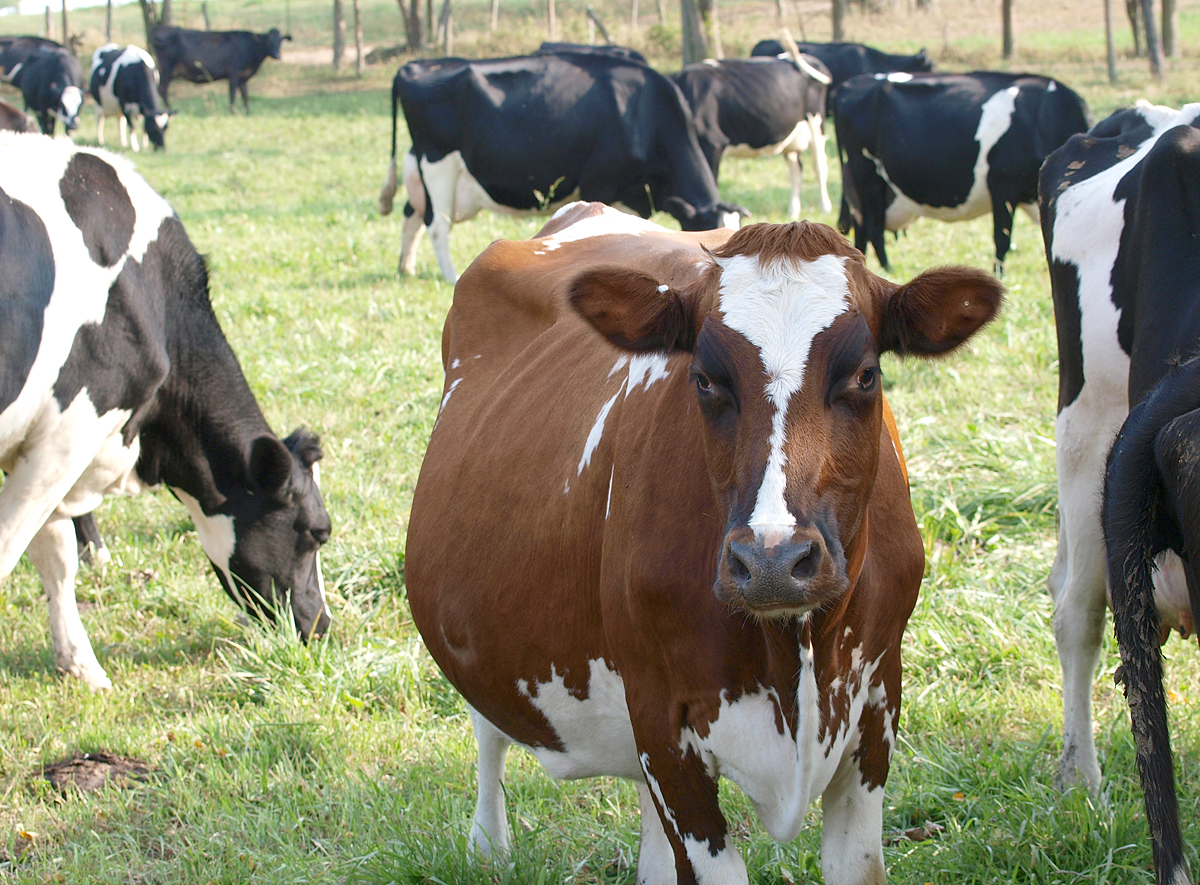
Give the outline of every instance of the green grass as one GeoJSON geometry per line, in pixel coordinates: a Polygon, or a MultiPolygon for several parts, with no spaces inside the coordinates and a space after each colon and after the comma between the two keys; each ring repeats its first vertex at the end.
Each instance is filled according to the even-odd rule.
{"type": "MultiPolygon", "coordinates": [[[[638,838],[636,796],[630,785],[610,780],[555,784],[527,754],[511,753],[508,792],[515,844],[511,862],[480,869],[464,853],[474,798],[474,754],[465,708],[423,650],[405,604],[403,548],[412,490],[441,391],[440,328],[451,297],[425,241],[414,278],[395,278],[401,218],[380,218],[376,204],[390,143],[389,69],[370,69],[363,81],[325,69],[269,63],[252,83],[253,116],[227,115],[224,86],[179,85],[166,153],[137,156],[138,169],[172,202],[211,267],[215,309],[274,428],[284,433],[302,422],[324,438],[323,484],[335,531],[324,558],[335,621],[330,639],[305,647],[284,633],[239,624],[235,608],[220,592],[183,510],[165,493],[109,502],[98,516],[116,558],[105,574],[84,570],[79,587],[85,622],[117,690],[100,696],[54,674],[41,589],[25,562],[0,589],[0,881],[115,883],[632,883],[638,838]],[[156,771],[147,783],[88,795],[56,795],[37,777],[41,766],[73,753],[103,749],[147,759],[156,771]]],[[[885,363],[888,396],[899,419],[929,566],[904,645],[906,698],[885,811],[886,858],[892,882],[1133,883],[1153,881],[1125,704],[1111,679],[1118,658],[1109,640],[1094,693],[1106,786],[1099,798],[1053,790],[1061,724],[1050,602],[1043,585],[1054,553],[1055,501],[1053,418],[1057,376],[1052,312],[1039,231],[1021,214],[1005,280],[1010,292],[1003,316],[962,354],[946,362],[885,363]],[[890,838],[929,819],[946,829],[920,844],[890,838]]],[[[1122,85],[1107,87],[1093,27],[1060,62],[1049,33],[1022,44],[1047,54],[1042,68],[1082,88],[1098,116],[1144,92],[1165,102],[1196,94],[1197,79],[1187,59],[1162,86],[1148,86],[1139,61],[1124,60],[1122,85]]],[[[793,844],[777,845],[760,828],[746,799],[726,783],[721,796],[755,883],[819,880],[819,817],[793,844]]],[[[1174,638],[1166,647],[1187,840],[1200,843],[1200,739],[1196,650],[1174,638]]],[[[888,247],[898,280],[947,261],[991,268],[990,220],[951,225],[923,219],[888,247]]],[[[781,220],[788,182],[782,161],[728,161],[723,167],[723,196],[753,209],[755,220],[781,220]]],[[[452,245],[460,269],[494,237],[528,237],[541,222],[485,215],[455,228],[452,245]]],[[[266,27],[283,13],[280,3],[213,4],[214,26],[266,27]]],[[[297,41],[319,46],[326,7],[291,8],[297,41]]],[[[730,19],[729,35],[771,32],[772,21],[730,19]]],[[[987,52],[983,35],[953,45],[962,60],[987,52]]],[[[859,37],[882,25],[854,16],[859,37]]],[[[804,206],[818,205],[808,172],[804,206]]],[[[901,31],[897,39],[921,46],[920,33],[901,31]]],[[[382,21],[393,4],[366,5],[382,21]]],[[[0,29],[23,30],[22,22],[0,18],[0,29]]],[[[1183,26],[1197,29],[1190,6],[1183,26]]]]}

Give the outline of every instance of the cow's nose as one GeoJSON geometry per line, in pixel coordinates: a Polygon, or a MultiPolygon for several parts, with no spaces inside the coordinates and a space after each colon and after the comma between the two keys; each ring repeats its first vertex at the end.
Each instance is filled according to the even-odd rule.
{"type": "Polygon", "coordinates": [[[723,575],[744,604],[752,608],[808,609],[814,602],[809,591],[809,583],[820,571],[827,558],[823,541],[818,532],[812,537],[795,538],[768,548],[755,540],[736,541],[731,539],[726,548],[723,575]]]}

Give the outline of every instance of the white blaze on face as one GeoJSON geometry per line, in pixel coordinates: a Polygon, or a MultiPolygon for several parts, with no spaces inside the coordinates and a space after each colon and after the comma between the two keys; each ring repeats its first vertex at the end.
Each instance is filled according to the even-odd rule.
{"type": "Polygon", "coordinates": [[[172,487],[172,492],[185,507],[193,519],[203,549],[210,560],[226,578],[231,588],[237,586],[230,570],[230,562],[236,543],[233,517],[228,515],[205,515],[198,500],[180,489],[172,487]]]}
{"type": "Polygon", "coordinates": [[[70,86],[64,89],[61,98],[61,104],[65,113],[65,119],[74,119],[77,115],[83,100],[83,93],[78,87],[70,86]]]}
{"type": "Polygon", "coordinates": [[[768,543],[797,524],[786,503],[785,442],[788,402],[803,385],[808,354],[815,336],[830,326],[849,306],[849,291],[842,257],[827,255],[810,262],[782,260],[762,265],[756,256],[741,255],[717,261],[722,267],[720,308],[727,326],[741,334],[758,349],[768,381],[764,392],[774,408],[768,461],[749,523],[761,543],[768,543]]]}

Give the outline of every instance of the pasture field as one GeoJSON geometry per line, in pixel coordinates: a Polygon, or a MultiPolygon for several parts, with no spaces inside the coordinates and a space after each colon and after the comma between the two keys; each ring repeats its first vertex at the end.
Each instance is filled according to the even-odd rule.
{"type": "MultiPolygon", "coordinates": [[[[224,86],[177,86],[167,153],[138,155],[137,168],[172,202],[211,269],[214,308],[273,427],[282,434],[303,423],[323,438],[322,482],[335,530],[323,556],[335,623],[328,639],[305,647],[286,632],[242,624],[214,578],[184,511],[166,492],[108,502],[97,514],[115,559],[105,572],[82,569],[78,593],[93,643],[117,688],[100,696],[55,674],[42,592],[32,567],[23,562],[0,590],[0,883],[136,883],[633,883],[638,836],[636,791],[614,779],[555,784],[526,753],[510,752],[507,789],[516,845],[510,863],[481,868],[467,859],[464,845],[474,801],[474,744],[463,704],[426,655],[406,609],[403,549],[411,495],[441,393],[440,328],[452,295],[424,241],[415,278],[395,277],[401,216],[379,217],[376,201],[389,149],[391,65],[370,69],[362,80],[321,67],[268,62],[251,86],[253,117],[227,115],[224,86]],[[40,776],[44,764],[98,750],[135,757],[153,769],[147,778],[93,793],[57,792],[40,776]]],[[[886,392],[900,422],[928,564],[921,597],[905,637],[905,700],[885,811],[886,862],[895,883],[1151,883],[1150,855],[1125,701],[1111,680],[1118,658],[1109,639],[1094,692],[1105,785],[1099,797],[1053,790],[1061,727],[1058,668],[1045,583],[1055,548],[1054,408],[1057,380],[1053,317],[1040,232],[1024,214],[1017,218],[1005,313],[964,352],[944,363],[886,361],[886,392]],[[930,822],[941,830],[922,842],[903,835],[930,822]]],[[[1142,94],[1170,104],[1196,94],[1200,7],[1182,8],[1185,56],[1162,86],[1150,86],[1141,61],[1123,60],[1120,87],[1105,83],[1097,17],[1078,4],[1031,10],[1086,26],[1087,40],[1049,31],[1028,34],[1026,66],[1059,76],[1085,94],[1098,117],[1142,94]]],[[[998,65],[979,6],[942,0],[924,35],[908,16],[851,17],[853,36],[901,47],[925,45],[950,69],[998,65]],[[943,41],[946,20],[962,22],[963,33],[943,41]]],[[[1165,647],[1186,841],[1200,843],[1200,657],[1176,636],[1165,647]]],[[[726,783],[722,799],[755,883],[819,881],[819,818],[792,844],[770,841],[744,797],[726,783]]],[[[891,248],[896,280],[950,261],[991,268],[991,221],[952,225],[922,219],[891,248]]],[[[782,220],[788,185],[782,161],[729,161],[723,167],[722,196],[753,209],[755,220],[782,220]]],[[[460,269],[495,237],[529,237],[541,222],[485,215],[453,229],[453,249],[460,269]]],[[[214,26],[269,27],[280,3],[213,3],[214,26]]],[[[726,3],[727,34],[767,36],[775,26],[768,7],[726,3]]],[[[291,9],[298,44],[319,47],[326,5],[291,9]]],[[[529,49],[542,36],[507,31],[511,49],[529,49]]],[[[38,23],[0,17],[0,29],[18,33],[38,23]]],[[[90,110],[77,140],[92,142],[90,110]]],[[[805,206],[818,204],[808,173],[805,206]]]]}

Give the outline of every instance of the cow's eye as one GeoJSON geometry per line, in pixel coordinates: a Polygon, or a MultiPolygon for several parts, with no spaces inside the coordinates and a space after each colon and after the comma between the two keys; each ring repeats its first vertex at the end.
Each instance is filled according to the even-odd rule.
{"type": "Polygon", "coordinates": [[[703,394],[711,394],[713,391],[713,386],[711,381],[708,376],[701,372],[693,372],[693,379],[699,392],[703,394]]]}
{"type": "Polygon", "coordinates": [[[880,372],[879,368],[871,366],[861,371],[857,380],[858,389],[861,391],[870,391],[876,386],[880,372]]]}

